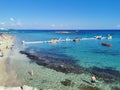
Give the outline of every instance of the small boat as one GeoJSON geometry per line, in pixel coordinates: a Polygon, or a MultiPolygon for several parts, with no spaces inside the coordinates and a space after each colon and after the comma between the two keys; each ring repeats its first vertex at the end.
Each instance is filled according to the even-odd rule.
{"type": "Polygon", "coordinates": [[[112,47],[112,44],[107,44],[109,43],[102,42],[101,44],[104,46],[112,47]]]}
{"type": "Polygon", "coordinates": [[[78,37],[76,37],[72,40],[75,42],[80,41],[80,38],[78,37]]]}
{"type": "Polygon", "coordinates": [[[95,39],[98,39],[100,40],[104,37],[100,36],[94,36],[95,39]]]}

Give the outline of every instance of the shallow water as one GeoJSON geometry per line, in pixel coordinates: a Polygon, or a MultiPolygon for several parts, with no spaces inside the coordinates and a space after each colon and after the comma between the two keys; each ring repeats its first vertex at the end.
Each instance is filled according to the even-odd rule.
{"type": "Polygon", "coordinates": [[[28,49],[30,48],[34,50],[32,51],[45,51],[45,53],[50,52],[55,53],[55,54],[59,52],[59,53],[67,55],[72,57],[76,60],[78,60],[78,64],[82,65],[84,67],[90,67],[94,66],[105,67],[111,67],[115,68],[120,71],[120,65],[119,67],[120,59],[119,61],[120,55],[120,48],[119,46],[120,42],[119,37],[120,39],[119,33],[120,35],[120,31],[108,30],[108,31],[103,30],[93,31],[95,30],[90,31],[86,31],[82,30],[84,31],[73,31],[78,33],[68,34],[57,34],[53,33],[56,31],[27,31],[23,31],[15,33],[16,37],[17,36],[19,44],[21,47],[22,48],[26,48],[28,49]],[[113,38],[112,40],[103,39],[105,40],[84,40],[76,43],[74,42],[61,42],[54,44],[47,43],[39,44],[34,44],[22,46],[21,46],[21,42],[24,40],[27,41],[34,41],[45,40],[49,40],[55,37],[56,38],[60,38],[64,39],[68,37],[72,39],[72,38],[77,37],[83,38],[88,37],[92,37],[96,35],[101,35],[105,37],[108,35],[106,34],[110,34],[114,37],[113,38]],[[113,45],[112,47],[105,47],[101,45],[101,42],[105,42],[109,43],[113,45]]]}
{"type": "Polygon", "coordinates": [[[108,90],[115,90],[113,89],[109,89],[116,85],[118,87],[120,83],[112,81],[114,82],[107,84],[109,83],[104,82],[102,75],[105,73],[106,77],[109,77],[108,72],[104,70],[106,70],[106,68],[110,68],[110,73],[114,72],[119,72],[120,70],[120,64],[119,66],[120,60],[120,48],[119,46],[120,42],[119,37],[120,39],[120,31],[108,30],[103,30],[93,31],[95,30],[87,31],[73,31],[71,32],[76,32],[78,33],[68,34],[59,34],[53,33],[56,31],[26,31],[23,30],[19,31],[14,31],[8,32],[16,36],[17,43],[16,41],[16,43],[19,48],[17,52],[21,51],[19,50],[25,50],[33,52],[31,53],[36,53],[44,56],[45,55],[54,59],[55,57],[60,58],[64,60],[66,57],[71,59],[70,60],[76,61],[74,62],[83,68],[87,69],[87,73],[84,74],[86,75],[80,74],[65,74],[61,72],[57,72],[53,70],[38,65],[34,62],[30,62],[30,60],[24,55],[14,53],[13,61],[11,63],[17,68],[15,68],[18,74],[18,77],[21,81],[24,85],[24,83],[30,85],[40,88],[46,89],[61,90],[59,89],[66,90],[79,90],[79,85],[81,89],[82,88],[87,86],[80,86],[80,84],[84,84],[87,85],[87,83],[80,80],[78,79],[83,77],[85,80],[90,81],[91,74],[89,70],[88,69],[90,68],[95,71],[98,76],[101,75],[99,78],[100,83],[98,86],[103,89],[108,90]],[[49,43],[37,44],[22,45],[21,43],[23,40],[28,41],[51,40],[49,39],[54,38],[60,38],[64,39],[68,37],[71,38],[78,37],[83,38],[87,37],[89,38],[97,35],[101,35],[105,37],[108,35],[106,34],[110,34],[114,37],[113,38],[112,40],[103,39],[105,40],[82,40],[78,42],[71,42],[73,41],[67,42],[61,42],[54,44],[49,43]],[[65,86],[60,83],[60,81],[64,81],[65,79],[69,79],[76,83],[73,87],[69,86],[65,86]],[[111,47],[105,47],[101,45],[101,42],[105,42],[110,43],[114,46],[111,47]],[[32,69],[33,69],[35,76],[31,77],[28,72],[32,69]],[[97,69],[93,68],[95,67],[99,68],[97,69]],[[96,71],[99,69],[98,73],[96,71]],[[105,84],[106,86],[103,85],[105,84]]]}

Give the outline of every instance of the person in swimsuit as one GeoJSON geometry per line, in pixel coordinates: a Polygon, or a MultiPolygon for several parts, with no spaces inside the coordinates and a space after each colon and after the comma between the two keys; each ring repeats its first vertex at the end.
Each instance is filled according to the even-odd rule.
{"type": "Polygon", "coordinates": [[[91,82],[94,83],[96,82],[96,80],[95,76],[92,76],[91,78],[91,82]]]}

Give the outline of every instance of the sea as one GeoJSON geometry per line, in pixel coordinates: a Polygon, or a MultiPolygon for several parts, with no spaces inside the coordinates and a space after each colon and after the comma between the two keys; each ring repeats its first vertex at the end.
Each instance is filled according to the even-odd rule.
{"type": "MultiPolygon", "coordinates": [[[[15,45],[16,51],[14,51],[19,53],[19,54],[13,53],[11,61],[11,66],[15,69],[19,79],[22,84],[27,84],[31,86],[35,86],[41,90],[119,90],[120,88],[120,81],[119,83],[120,77],[120,30],[9,30],[5,31],[1,31],[1,32],[5,32],[15,36],[15,45]],[[28,51],[35,54],[40,55],[38,56],[43,57],[45,56],[48,60],[49,62],[49,58],[55,59],[55,61],[63,59],[61,60],[65,61],[61,63],[66,63],[70,61],[69,65],[75,65],[79,66],[85,70],[82,74],[78,74],[76,70],[76,72],[65,73],[45,65],[40,64],[36,63],[36,59],[35,61],[23,54],[20,54],[20,50],[21,51],[28,51]],[[89,82],[91,75],[95,75],[98,79],[99,82],[103,83],[99,85],[95,85],[98,86],[103,89],[91,89],[92,86],[85,82],[83,82],[87,79],[89,82]],[[24,44],[22,43],[23,41],[27,42],[44,41],[49,41],[54,38],[58,40],[63,40],[56,43],[51,43],[47,42],[39,43],[24,44]],[[70,81],[71,80],[70,85],[68,85],[61,83],[61,81],[65,81],[66,80],[70,81]],[[100,43],[104,42],[112,45],[111,47],[105,46],[104,46],[100,43]],[[103,39],[95,39],[94,36],[99,36],[106,37],[103,39]],[[30,76],[28,72],[32,70],[34,71],[34,76],[30,76]],[[80,41],[74,42],[73,39],[77,37],[80,38],[80,41]],[[108,39],[106,38],[109,33],[112,37],[112,39],[108,39]],[[84,80],[80,81],[80,79],[78,80],[79,77],[85,78],[85,80],[84,80]],[[89,85],[88,89],[82,89],[88,87],[84,85],[89,85]],[[70,39],[70,41],[63,41],[67,39],[65,38],[70,39]],[[59,33],[61,32],[70,32],[68,33],[59,33]],[[104,80],[105,78],[109,78],[105,81],[104,80]],[[88,38],[86,39],[81,39],[83,38],[88,38]],[[72,85],[71,83],[75,83],[72,85]],[[109,79],[112,78],[112,80],[109,79]],[[81,76],[78,75],[83,75],[81,76]]],[[[54,63],[54,61],[51,62],[54,63]]]]}

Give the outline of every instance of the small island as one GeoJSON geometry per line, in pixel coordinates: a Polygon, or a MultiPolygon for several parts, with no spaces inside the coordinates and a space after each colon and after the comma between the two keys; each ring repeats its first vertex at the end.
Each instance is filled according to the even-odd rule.
{"type": "Polygon", "coordinates": [[[72,34],[76,32],[68,31],[57,31],[54,33],[59,34],[72,34]]]}

